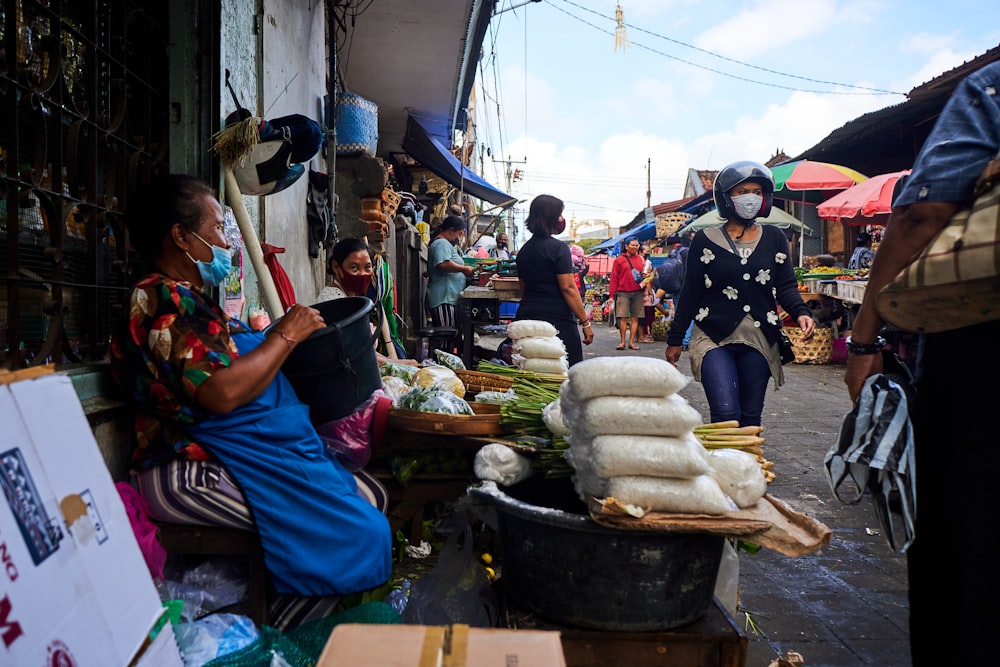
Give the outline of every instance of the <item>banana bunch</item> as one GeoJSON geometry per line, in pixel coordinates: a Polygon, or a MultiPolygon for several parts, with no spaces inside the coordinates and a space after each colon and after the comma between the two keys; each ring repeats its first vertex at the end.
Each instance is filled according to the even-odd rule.
{"type": "Polygon", "coordinates": [[[695,427],[692,432],[706,449],[727,447],[739,449],[753,455],[760,465],[765,478],[769,482],[774,481],[775,475],[772,470],[773,462],[764,458],[762,446],[766,440],[760,435],[763,431],[763,426],[740,426],[738,421],[715,422],[695,427]]]}

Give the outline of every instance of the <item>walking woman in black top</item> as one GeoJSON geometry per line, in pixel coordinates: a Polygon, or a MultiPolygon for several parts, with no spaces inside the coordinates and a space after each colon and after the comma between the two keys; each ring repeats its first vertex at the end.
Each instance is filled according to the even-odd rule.
{"type": "Polygon", "coordinates": [[[589,345],[593,340],[593,330],[574,280],[574,268],[570,249],[566,243],[553,237],[565,229],[566,222],[562,215],[564,203],[552,195],[539,195],[531,202],[526,225],[532,236],[517,254],[516,264],[523,295],[518,307],[516,318],[546,321],[555,326],[566,348],[568,365],[582,361],[583,356],[580,331],[576,327],[582,325],[583,343],[589,345]]]}
{"type": "Polygon", "coordinates": [[[684,334],[692,320],[695,324],[689,347],[692,375],[703,384],[710,408],[711,422],[737,420],[743,425],[760,425],[768,379],[773,378],[777,387],[784,383],[778,344],[781,326],[778,304],[797,322],[807,340],[812,336],[816,325],[799,293],[786,238],[778,228],[755,222],[770,212],[774,189],[774,180],[768,168],[755,162],[743,161],[726,166],[717,176],[712,190],[722,225],[697,232],[690,246],[679,306],[668,332],[665,358],[676,366],[681,354],[684,334]]]}

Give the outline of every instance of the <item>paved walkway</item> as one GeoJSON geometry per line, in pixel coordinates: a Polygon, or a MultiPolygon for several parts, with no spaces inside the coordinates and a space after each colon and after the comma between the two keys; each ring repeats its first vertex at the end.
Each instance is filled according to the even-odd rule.
{"type": "MultiPolygon", "coordinates": [[[[823,459],[851,405],[842,379],[843,365],[792,365],[785,366],[786,384],[779,390],[769,387],[764,415],[765,457],[774,462],[775,477],[768,492],[800,512],[811,516],[827,525],[833,533],[830,545],[820,553],[793,558],[762,549],[755,555],[740,553],[740,601],[737,622],[745,626],[749,642],[748,667],[765,667],[777,657],[792,651],[802,654],[806,667],[910,666],[905,558],[893,553],[880,533],[869,496],[856,505],[843,505],[833,496],[823,470],[823,459]],[[748,617],[757,628],[756,634],[747,623],[748,617]]],[[[620,336],[604,323],[594,323],[595,342],[585,349],[585,357],[635,355],[662,358],[666,343],[642,344],[640,351],[615,351],[620,336]]],[[[692,381],[681,393],[708,419],[707,403],[700,383],[692,381]]],[[[678,368],[690,374],[685,354],[678,368]]]]}

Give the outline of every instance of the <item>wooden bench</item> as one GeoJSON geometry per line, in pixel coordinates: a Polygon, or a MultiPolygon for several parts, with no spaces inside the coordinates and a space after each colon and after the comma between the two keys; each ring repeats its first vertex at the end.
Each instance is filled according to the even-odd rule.
{"type": "Polygon", "coordinates": [[[257,532],[225,527],[189,525],[154,522],[157,527],[157,539],[168,553],[179,556],[229,556],[242,558],[247,562],[249,616],[259,627],[269,623],[270,582],[259,537],[257,532]]]}

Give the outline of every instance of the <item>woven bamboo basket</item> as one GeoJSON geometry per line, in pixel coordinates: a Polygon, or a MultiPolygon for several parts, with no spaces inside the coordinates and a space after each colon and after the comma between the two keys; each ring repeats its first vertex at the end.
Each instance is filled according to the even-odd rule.
{"type": "Polygon", "coordinates": [[[455,371],[456,374],[466,387],[467,394],[473,394],[484,391],[498,391],[502,392],[506,391],[512,387],[514,382],[513,378],[507,377],[502,375],[477,371],[460,369],[455,371]]]}
{"type": "Polygon", "coordinates": [[[803,341],[803,331],[797,327],[785,327],[784,329],[792,343],[795,356],[795,363],[806,364],[827,364],[832,362],[833,352],[833,330],[829,328],[816,328],[813,337],[807,341],[803,341]]]}
{"type": "Polygon", "coordinates": [[[393,219],[400,204],[402,199],[402,197],[390,188],[385,188],[381,194],[382,206],[382,210],[391,221],[393,219]]]}

